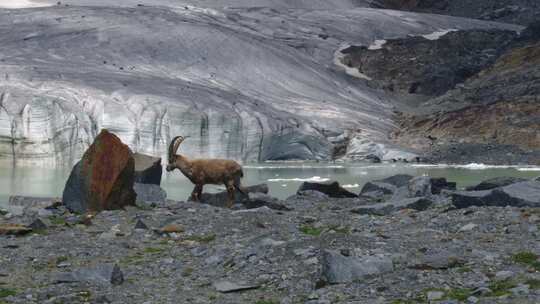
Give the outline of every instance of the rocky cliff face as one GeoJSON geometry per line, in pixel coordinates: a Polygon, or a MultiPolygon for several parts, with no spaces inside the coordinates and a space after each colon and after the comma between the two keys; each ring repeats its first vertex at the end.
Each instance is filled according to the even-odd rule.
{"type": "Polygon", "coordinates": [[[517,162],[539,164],[540,156],[540,101],[538,97],[540,93],[540,42],[513,48],[503,55],[490,67],[465,82],[464,85],[426,103],[424,107],[437,111],[431,114],[407,116],[403,115],[401,130],[396,133],[397,140],[408,146],[413,146],[428,153],[433,162],[451,158],[457,162],[476,160],[494,163],[513,163],[517,162]]]}
{"type": "Polygon", "coordinates": [[[502,0],[492,1],[448,0],[375,0],[370,4],[374,7],[423,12],[466,17],[471,18],[521,24],[526,25],[540,18],[540,3],[535,0],[502,0]]]}
{"type": "Polygon", "coordinates": [[[127,0],[114,4],[91,1],[64,1],[58,6],[36,9],[0,10],[0,157],[68,163],[79,157],[102,127],[115,133],[136,152],[163,156],[170,137],[177,135],[189,135],[193,137],[182,146],[183,152],[193,157],[223,157],[241,160],[330,159],[337,155],[349,158],[359,158],[376,153],[380,158],[411,157],[408,151],[388,140],[388,134],[394,129],[392,97],[369,87],[358,73],[341,63],[342,53],[335,51],[353,45],[371,45],[375,40],[428,34],[445,29],[499,28],[517,31],[519,27],[450,17],[357,8],[366,3],[344,0],[334,9],[321,10],[324,2],[291,2],[291,7],[263,8],[241,8],[251,3],[238,1],[238,8],[220,7],[220,1],[212,2],[213,9],[174,4],[169,1],[149,2],[141,1],[139,6],[127,0]]]}

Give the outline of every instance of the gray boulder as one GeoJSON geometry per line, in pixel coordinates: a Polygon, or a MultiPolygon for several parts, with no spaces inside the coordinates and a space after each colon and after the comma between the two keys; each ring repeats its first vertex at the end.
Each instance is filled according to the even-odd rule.
{"type": "Polygon", "coordinates": [[[167,194],[165,190],[163,190],[160,186],[155,184],[151,184],[135,183],[133,187],[134,190],[137,195],[136,200],[137,203],[146,203],[150,202],[157,203],[165,203],[167,198],[167,194]]]}
{"type": "Polygon", "coordinates": [[[382,182],[374,181],[372,182],[368,182],[365,184],[360,192],[361,197],[362,196],[374,196],[373,194],[375,193],[385,195],[389,195],[393,194],[396,190],[397,189],[394,185],[382,182]]]}
{"type": "MultiPolygon", "coordinates": [[[[268,185],[264,184],[260,184],[242,188],[245,193],[236,190],[235,195],[235,204],[242,204],[250,199],[249,195],[252,193],[257,193],[268,194],[269,190],[268,185]]],[[[216,193],[204,193],[201,195],[200,202],[202,203],[211,205],[219,207],[225,207],[228,199],[228,195],[227,191],[223,191],[216,193]]]]}
{"type": "Polygon", "coordinates": [[[364,214],[384,216],[403,209],[413,209],[418,211],[422,211],[428,209],[434,203],[429,199],[420,197],[418,198],[412,198],[406,199],[399,201],[391,201],[383,203],[376,204],[363,206],[356,208],[352,209],[351,212],[359,214],[364,214]]]}
{"type": "Polygon", "coordinates": [[[392,185],[396,187],[400,187],[407,186],[410,180],[414,178],[413,176],[404,174],[400,174],[392,176],[379,180],[378,180],[374,182],[378,182],[392,185]]]}
{"type": "Polygon", "coordinates": [[[512,184],[491,190],[479,191],[459,191],[450,193],[450,196],[455,207],[460,208],[466,208],[472,206],[504,206],[527,207],[540,207],[540,182],[532,181],[526,181],[512,184]]]}
{"type": "Polygon", "coordinates": [[[304,182],[300,187],[297,192],[298,194],[304,191],[311,190],[317,191],[325,194],[330,197],[337,198],[354,198],[359,196],[348,191],[340,186],[338,182],[334,181],[329,183],[318,183],[304,182]]]}
{"type": "Polygon", "coordinates": [[[44,217],[52,215],[52,211],[56,206],[60,205],[61,199],[59,198],[35,197],[23,196],[10,196],[6,211],[16,216],[31,216],[29,217],[37,216],[44,217]]]}
{"type": "Polygon", "coordinates": [[[409,193],[409,197],[420,197],[431,196],[432,192],[431,179],[427,176],[419,176],[410,180],[408,186],[409,193]]]}
{"type": "Polygon", "coordinates": [[[355,257],[345,256],[338,252],[329,250],[324,250],[322,254],[322,271],[321,276],[323,281],[332,284],[347,283],[365,280],[374,276],[390,272],[394,270],[393,263],[391,259],[387,257],[377,256],[367,256],[355,257]]]}
{"type": "Polygon", "coordinates": [[[478,191],[489,190],[505,186],[516,183],[521,182],[527,181],[527,180],[523,178],[513,177],[498,177],[494,178],[483,181],[477,185],[466,188],[466,190],[471,191],[478,191]]]}
{"type": "Polygon", "coordinates": [[[121,285],[124,281],[124,277],[122,272],[120,268],[117,264],[105,264],[90,268],[85,268],[70,272],[56,274],[55,283],[74,283],[81,282],[92,283],[100,285],[121,285]]]}
{"type": "Polygon", "coordinates": [[[161,182],[162,172],[161,158],[151,156],[143,154],[138,153],[134,153],[133,157],[135,162],[135,183],[160,185],[161,182]]]}
{"type": "Polygon", "coordinates": [[[270,196],[266,194],[257,192],[255,193],[249,193],[249,199],[242,201],[242,204],[248,209],[252,209],[259,208],[265,206],[269,207],[270,209],[279,210],[292,210],[284,204],[284,202],[276,198],[270,196]]]}

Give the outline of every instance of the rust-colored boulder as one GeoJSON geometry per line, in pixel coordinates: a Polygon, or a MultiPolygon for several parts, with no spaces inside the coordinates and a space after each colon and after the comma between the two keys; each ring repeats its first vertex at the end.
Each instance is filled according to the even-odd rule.
{"type": "Polygon", "coordinates": [[[134,179],[134,161],[133,154],[127,145],[123,144],[119,138],[106,130],[102,130],[88,149],[84,154],[81,160],[74,167],[64,189],[63,198],[63,204],[73,212],[83,213],[86,212],[97,212],[103,210],[121,209],[125,206],[135,204],[136,194],[133,189],[134,179]]]}

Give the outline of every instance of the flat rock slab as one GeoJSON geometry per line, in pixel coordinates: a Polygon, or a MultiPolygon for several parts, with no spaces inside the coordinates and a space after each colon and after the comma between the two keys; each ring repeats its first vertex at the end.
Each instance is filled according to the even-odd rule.
{"type": "Polygon", "coordinates": [[[454,205],[458,208],[466,208],[472,206],[495,206],[534,207],[540,207],[540,182],[532,181],[525,182],[520,182],[491,190],[479,191],[461,191],[449,193],[454,205]]]}
{"type": "MultiPolygon", "coordinates": [[[[234,204],[243,204],[244,201],[249,200],[250,194],[256,193],[267,194],[269,191],[268,185],[264,184],[255,185],[242,188],[245,193],[239,192],[241,191],[236,190],[234,204]]],[[[207,204],[219,207],[225,207],[226,203],[228,199],[228,195],[227,191],[223,191],[218,193],[203,193],[200,200],[201,203],[207,204]]]]}
{"type": "Polygon", "coordinates": [[[308,190],[312,190],[320,192],[325,194],[333,198],[354,198],[359,196],[348,191],[340,186],[338,182],[334,181],[329,183],[318,183],[304,182],[300,187],[297,192],[297,194],[301,193],[308,190]]]}
{"type": "Polygon", "coordinates": [[[411,209],[421,211],[428,209],[433,203],[430,199],[424,198],[411,198],[398,201],[391,201],[383,203],[368,205],[352,209],[351,210],[352,213],[373,215],[377,215],[381,216],[390,214],[399,210],[406,209],[411,209]]]}
{"type": "Polygon", "coordinates": [[[219,292],[224,293],[228,293],[246,290],[255,289],[259,288],[261,286],[257,285],[249,284],[245,282],[241,281],[236,282],[226,281],[220,281],[213,283],[214,288],[219,292]]]}
{"type": "Polygon", "coordinates": [[[321,274],[323,281],[331,284],[335,284],[353,282],[364,280],[374,276],[394,271],[393,261],[389,258],[380,256],[365,256],[355,257],[345,256],[338,252],[337,251],[325,250],[322,255],[322,272],[321,274]]]}
{"type": "Polygon", "coordinates": [[[489,190],[501,187],[507,186],[514,183],[523,182],[527,181],[527,180],[523,178],[513,177],[497,177],[495,178],[489,179],[482,182],[474,186],[469,187],[465,190],[470,191],[480,191],[489,190]]]}
{"type": "Polygon", "coordinates": [[[119,266],[115,264],[105,264],[90,268],[86,268],[77,270],[72,272],[60,273],[56,274],[55,283],[70,283],[83,282],[92,283],[100,285],[121,285],[124,281],[124,277],[122,272],[119,266]]]}

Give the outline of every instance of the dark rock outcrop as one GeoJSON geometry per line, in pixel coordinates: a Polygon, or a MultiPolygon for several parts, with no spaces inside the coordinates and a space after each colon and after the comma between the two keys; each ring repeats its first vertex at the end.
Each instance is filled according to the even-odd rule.
{"type": "Polygon", "coordinates": [[[498,177],[490,179],[482,181],[482,182],[474,186],[468,187],[465,189],[468,191],[478,191],[489,190],[497,188],[506,186],[514,183],[527,181],[527,180],[523,178],[511,177],[498,177]]]}
{"type": "Polygon", "coordinates": [[[82,158],[74,167],[66,184],[63,195],[63,204],[69,209],[74,212],[83,213],[89,211],[98,211],[105,210],[120,209],[126,206],[135,204],[136,194],[133,189],[134,179],[134,163],[133,154],[127,145],[123,144],[119,138],[106,130],[102,130],[88,149],[84,154],[82,158]]]}
{"type": "Polygon", "coordinates": [[[498,56],[504,51],[504,47],[517,37],[517,33],[511,31],[495,30],[472,30],[451,32],[432,40],[422,37],[412,37],[400,39],[387,40],[379,49],[371,49],[353,46],[342,51],[345,55],[342,61],[348,66],[355,68],[372,79],[372,83],[387,91],[405,94],[416,94],[428,96],[439,96],[443,94],[495,62],[498,56]]]}
{"type": "Polygon", "coordinates": [[[333,198],[354,198],[359,196],[348,191],[340,186],[338,182],[334,181],[329,183],[318,183],[304,182],[300,187],[296,193],[300,193],[304,191],[311,190],[317,191],[325,194],[333,198]]]}
{"type": "Polygon", "coordinates": [[[534,207],[540,207],[540,183],[535,181],[528,181],[526,182],[520,182],[497,188],[492,190],[478,191],[461,191],[450,193],[450,196],[454,205],[458,208],[466,208],[472,206],[495,206],[534,207]]]}
{"type": "Polygon", "coordinates": [[[505,164],[521,163],[540,164],[540,143],[538,130],[540,130],[540,108],[537,97],[540,93],[540,42],[528,42],[524,45],[518,38],[507,51],[499,57],[493,65],[467,80],[463,85],[423,104],[421,108],[429,113],[404,114],[399,118],[400,130],[394,133],[395,143],[424,152],[423,158],[430,162],[505,164]]]}
{"type": "Polygon", "coordinates": [[[133,156],[135,163],[135,182],[143,184],[151,184],[160,185],[161,182],[162,172],[161,158],[153,157],[145,154],[135,153],[133,156]]]}
{"type": "Polygon", "coordinates": [[[447,0],[374,0],[371,4],[372,7],[411,11],[427,13],[431,13],[488,20],[526,25],[531,22],[540,18],[540,3],[533,0],[501,0],[493,1],[447,0]]]}
{"type": "Polygon", "coordinates": [[[411,198],[398,201],[391,201],[370,205],[362,206],[357,208],[351,209],[352,213],[373,215],[384,216],[403,209],[410,209],[421,211],[428,209],[433,203],[430,199],[419,197],[417,198],[411,198]]]}
{"type": "MultiPolygon", "coordinates": [[[[255,193],[268,194],[269,190],[267,184],[261,184],[242,188],[245,193],[236,190],[234,204],[242,204],[247,201],[248,206],[249,205],[250,195],[255,193]]],[[[225,207],[226,203],[228,199],[228,193],[225,191],[215,193],[203,193],[200,200],[201,203],[207,204],[220,207],[225,207]]]]}

